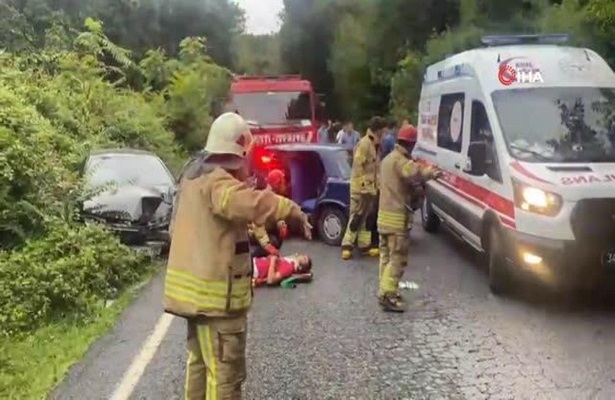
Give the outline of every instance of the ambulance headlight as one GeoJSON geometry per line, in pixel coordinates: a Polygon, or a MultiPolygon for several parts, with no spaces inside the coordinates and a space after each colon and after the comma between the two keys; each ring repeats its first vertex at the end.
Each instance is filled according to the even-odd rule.
{"type": "Polygon", "coordinates": [[[548,216],[555,216],[560,212],[563,202],[561,196],[555,193],[547,191],[521,183],[517,181],[513,180],[514,195],[516,207],[522,210],[548,216]]]}

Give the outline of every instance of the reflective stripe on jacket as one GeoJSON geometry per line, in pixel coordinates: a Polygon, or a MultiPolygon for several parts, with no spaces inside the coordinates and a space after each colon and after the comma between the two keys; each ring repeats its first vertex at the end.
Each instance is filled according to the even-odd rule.
{"type": "Polygon", "coordinates": [[[350,190],[351,194],[369,194],[376,195],[378,191],[379,170],[380,160],[376,147],[377,139],[369,129],[367,133],[358,143],[354,149],[351,178],[350,183],[350,190]]]}
{"type": "Polygon", "coordinates": [[[271,243],[268,233],[265,227],[261,225],[258,225],[251,223],[248,226],[248,234],[254,238],[262,247],[264,247],[271,243]]]}
{"type": "Polygon", "coordinates": [[[218,317],[248,310],[252,301],[252,271],[246,226],[251,222],[261,226],[280,220],[302,216],[300,206],[267,190],[263,191],[254,190],[222,169],[214,166],[193,179],[183,178],[181,184],[181,194],[176,205],[177,209],[174,222],[173,237],[169,254],[164,291],[164,305],[167,312],[189,318],[199,316],[218,317]]]}
{"type": "Polygon", "coordinates": [[[384,234],[403,234],[407,232],[409,219],[412,217],[407,205],[411,203],[412,184],[418,180],[430,178],[433,172],[432,168],[426,168],[421,166],[410,158],[407,150],[401,146],[396,144],[394,150],[383,159],[381,166],[381,180],[379,204],[377,223],[379,233],[384,234]]]}

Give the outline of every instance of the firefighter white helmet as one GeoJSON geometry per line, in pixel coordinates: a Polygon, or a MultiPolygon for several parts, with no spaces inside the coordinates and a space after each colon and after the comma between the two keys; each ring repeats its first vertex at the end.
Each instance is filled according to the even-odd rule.
{"type": "Polygon", "coordinates": [[[205,151],[210,154],[225,154],[237,156],[241,158],[245,158],[249,151],[252,144],[253,138],[247,123],[240,115],[232,112],[228,112],[221,115],[215,119],[211,126],[205,147],[205,151]]]}

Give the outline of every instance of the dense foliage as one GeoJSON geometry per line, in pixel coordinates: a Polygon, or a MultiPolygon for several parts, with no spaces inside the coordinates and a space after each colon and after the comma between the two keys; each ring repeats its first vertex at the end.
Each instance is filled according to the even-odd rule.
{"type": "Polygon", "coordinates": [[[12,19],[11,29],[0,28],[0,60],[0,336],[31,330],[52,319],[88,315],[106,299],[112,298],[123,288],[139,279],[146,268],[142,260],[101,227],[81,225],[78,216],[78,206],[88,195],[83,188],[81,170],[88,153],[92,148],[127,147],[146,149],[157,153],[173,168],[183,165],[185,153],[203,147],[216,104],[225,97],[230,81],[230,72],[214,62],[208,53],[207,41],[201,37],[187,37],[177,44],[177,54],[169,56],[162,48],[137,52],[143,55],[140,59],[108,38],[100,21],[87,18],[82,33],[63,21],[66,16],[40,11],[26,13],[3,4],[2,17],[12,19]],[[40,25],[31,21],[45,20],[40,25]]]}
{"type": "Polygon", "coordinates": [[[361,121],[373,114],[392,113],[397,116],[413,116],[416,112],[417,101],[425,66],[441,59],[446,55],[480,45],[480,37],[486,34],[547,32],[567,32],[572,34],[573,44],[588,46],[603,55],[611,64],[615,66],[615,2],[608,0],[366,0],[361,2],[349,0],[284,0],[285,7],[279,39],[284,72],[301,73],[314,82],[318,91],[327,93],[332,115],[361,121]]]}
{"type": "Polygon", "coordinates": [[[60,23],[65,26],[79,29],[86,17],[91,17],[104,21],[108,38],[135,52],[140,58],[147,50],[161,48],[170,55],[178,53],[180,41],[187,37],[207,37],[212,58],[222,65],[230,68],[232,60],[232,45],[235,35],[243,30],[244,17],[241,9],[231,0],[43,0],[2,0],[0,4],[0,47],[7,47],[12,50],[39,49],[44,42],[45,33],[54,23],[60,23]]]}

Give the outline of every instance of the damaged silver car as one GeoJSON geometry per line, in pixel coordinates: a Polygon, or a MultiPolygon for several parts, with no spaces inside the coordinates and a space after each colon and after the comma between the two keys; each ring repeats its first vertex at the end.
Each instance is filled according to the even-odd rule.
{"type": "Polygon", "coordinates": [[[86,222],[100,222],[119,234],[122,242],[131,245],[140,245],[148,241],[170,242],[168,231],[177,190],[176,180],[162,160],[154,154],[146,151],[130,149],[115,149],[111,150],[99,150],[91,152],[84,169],[87,188],[95,194],[83,204],[82,215],[86,222]]]}

